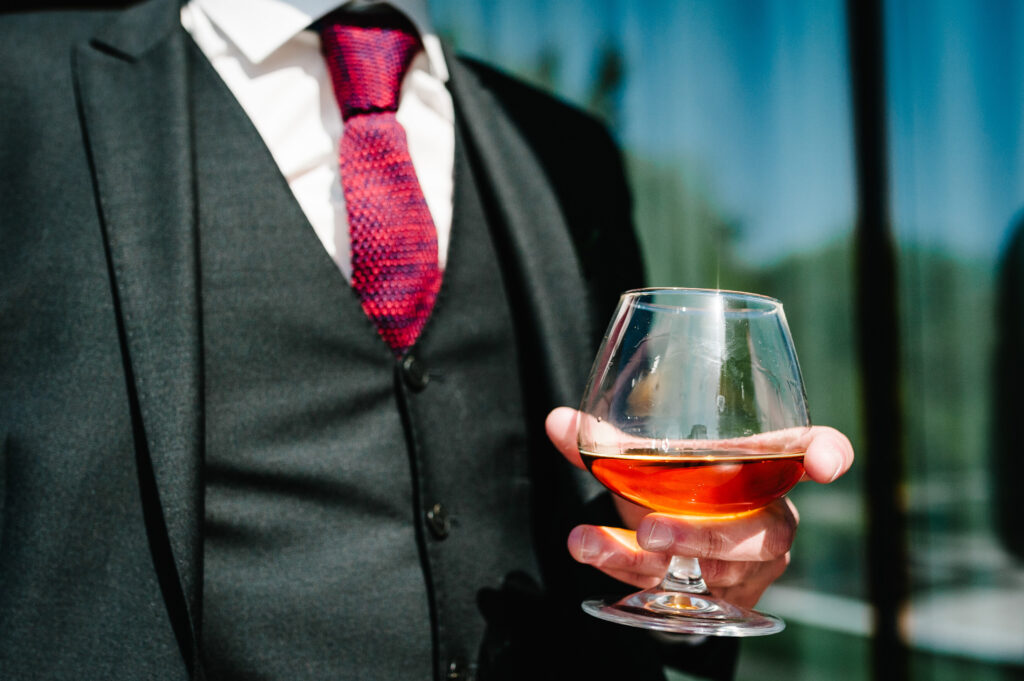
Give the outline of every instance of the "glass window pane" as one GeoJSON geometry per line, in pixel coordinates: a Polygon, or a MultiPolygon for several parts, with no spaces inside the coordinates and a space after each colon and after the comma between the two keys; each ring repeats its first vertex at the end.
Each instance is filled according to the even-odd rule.
{"type": "MultiPolygon", "coordinates": [[[[1019,679],[1024,665],[1024,564],[1009,549],[1008,537],[998,535],[996,519],[1009,520],[1020,547],[1019,509],[994,504],[1013,495],[1020,479],[1020,443],[1015,436],[1021,403],[1016,386],[1004,382],[1002,398],[997,396],[1001,378],[1013,381],[1021,337],[1000,339],[998,329],[1021,325],[1021,293],[1013,292],[1011,305],[999,305],[998,273],[1024,200],[1021,144],[1024,8],[1018,3],[957,0],[934,3],[893,0],[886,4],[893,217],[898,246],[903,351],[907,469],[906,493],[912,598],[903,623],[904,634],[918,653],[912,660],[913,678],[1019,679]]],[[[1017,276],[1024,262],[1019,256],[1007,260],[1007,274],[1017,276]]]]}

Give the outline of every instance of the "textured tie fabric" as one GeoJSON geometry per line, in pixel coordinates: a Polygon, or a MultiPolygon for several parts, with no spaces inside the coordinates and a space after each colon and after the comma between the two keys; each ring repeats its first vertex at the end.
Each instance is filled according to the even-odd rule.
{"type": "Polygon", "coordinates": [[[321,43],[345,126],[339,152],[340,173],[349,220],[353,287],[361,299],[364,311],[376,324],[381,337],[399,357],[414,344],[431,313],[441,284],[436,230],[410,158],[405,132],[396,119],[399,89],[403,75],[421,46],[413,28],[401,16],[392,13],[384,15],[332,15],[320,24],[321,43]]]}

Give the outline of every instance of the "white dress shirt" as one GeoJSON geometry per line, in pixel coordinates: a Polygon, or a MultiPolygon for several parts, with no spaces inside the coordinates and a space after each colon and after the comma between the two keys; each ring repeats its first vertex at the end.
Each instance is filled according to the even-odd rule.
{"type": "MultiPolygon", "coordinates": [[[[192,0],[181,9],[181,21],[247,113],[266,144],[314,230],[346,279],[352,279],[347,214],[339,176],[338,153],[343,125],[329,74],[320,51],[319,35],[307,29],[312,22],[338,6],[352,4],[368,5],[366,1],[308,0],[192,0]]],[[[446,85],[448,73],[439,40],[431,28],[424,0],[391,0],[387,3],[404,13],[418,30],[425,49],[415,57],[401,85],[397,118],[406,131],[410,155],[438,234],[439,264],[445,267],[452,216],[454,145],[454,107],[446,85]]]]}

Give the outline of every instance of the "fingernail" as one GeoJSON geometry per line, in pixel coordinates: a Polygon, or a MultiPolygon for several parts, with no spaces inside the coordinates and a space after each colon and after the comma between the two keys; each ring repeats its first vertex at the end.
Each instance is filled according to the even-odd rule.
{"type": "Polygon", "coordinates": [[[599,555],[600,550],[599,542],[590,529],[586,528],[578,529],[577,544],[580,560],[586,562],[593,560],[599,555]]]}
{"type": "Polygon", "coordinates": [[[842,469],[842,461],[837,461],[835,467],[831,476],[829,482],[835,481],[839,476],[842,469]]]}
{"type": "Polygon", "coordinates": [[[650,527],[643,544],[645,549],[655,551],[669,548],[674,542],[674,533],[671,528],[662,523],[656,522],[651,523],[650,527]]]}

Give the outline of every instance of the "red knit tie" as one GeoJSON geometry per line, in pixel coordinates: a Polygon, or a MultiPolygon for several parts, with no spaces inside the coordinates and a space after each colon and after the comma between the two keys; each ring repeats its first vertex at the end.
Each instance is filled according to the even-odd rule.
{"type": "Polygon", "coordinates": [[[352,285],[362,300],[362,306],[396,356],[401,356],[414,344],[429,317],[441,284],[436,231],[410,158],[405,132],[396,119],[400,81],[421,44],[411,26],[397,15],[372,15],[373,25],[364,22],[359,15],[333,15],[321,28],[322,47],[344,123],[339,158],[341,179],[348,213],[351,245],[352,285]]]}

